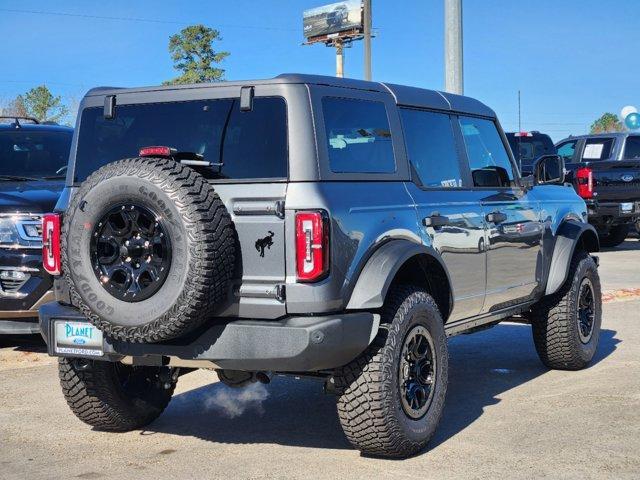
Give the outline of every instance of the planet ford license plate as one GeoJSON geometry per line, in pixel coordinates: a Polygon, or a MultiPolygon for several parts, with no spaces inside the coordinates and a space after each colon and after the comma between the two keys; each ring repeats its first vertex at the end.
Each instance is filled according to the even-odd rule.
{"type": "Polygon", "coordinates": [[[55,353],[89,356],[103,356],[103,336],[101,331],[90,323],[71,321],[56,321],[54,334],[55,336],[55,353]]]}

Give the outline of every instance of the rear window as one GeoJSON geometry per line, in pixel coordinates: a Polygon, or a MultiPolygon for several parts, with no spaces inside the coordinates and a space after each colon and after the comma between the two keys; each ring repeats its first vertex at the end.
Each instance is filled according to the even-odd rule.
{"type": "Polygon", "coordinates": [[[534,160],[543,155],[556,154],[555,146],[549,136],[541,134],[534,134],[530,137],[522,136],[516,136],[510,133],[507,136],[516,161],[521,168],[526,166],[528,171],[533,164],[534,160]]]}
{"type": "Polygon", "coordinates": [[[623,159],[640,159],[640,136],[630,136],[626,139],[624,152],[623,159]]]}
{"type": "Polygon", "coordinates": [[[286,104],[283,98],[254,98],[252,111],[240,112],[239,99],[204,100],[184,102],[126,105],[117,105],[115,119],[104,119],[102,107],[88,108],[83,111],[80,127],[76,157],[75,181],[82,181],[101,166],[120,159],[137,156],[141,147],[159,145],[171,147],[184,152],[193,152],[203,155],[205,160],[218,165],[210,168],[209,177],[222,180],[283,179],[287,177],[288,158],[287,143],[286,104]]]}
{"type": "Polygon", "coordinates": [[[21,176],[37,178],[65,178],[65,170],[68,160],[72,136],[72,131],[40,131],[13,129],[9,131],[0,131],[0,175],[21,176]]]}
{"type": "Polygon", "coordinates": [[[582,161],[596,161],[610,158],[614,140],[613,138],[594,138],[586,140],[582,155],[582,161]]]}
{"type": "Polygon", "coordinates": [[[330,97],[324,97],[322,101],[327,146],[331,171],[337,173],[392,173],[396,170],[389,122],[384,104],[380,102],[330,97]]]}

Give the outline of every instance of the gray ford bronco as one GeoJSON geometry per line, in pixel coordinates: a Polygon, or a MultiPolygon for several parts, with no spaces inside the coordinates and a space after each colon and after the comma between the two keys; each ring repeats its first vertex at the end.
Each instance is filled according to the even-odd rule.
{"type": "Polygon", "coordinates": [[[252,382],[268,382],[273,373],[321,378],[328,392],[336,395],[338,415],[347,438],[365,454],[402,458],[422,449],[434,433],[443,410],[448,376],[447,337],[511,321],[531,324],[535,348],[548,368],[574,370],[586,367],[596,352],[601,322],[601,292],[596,259],[589,254],[599,249],[597,233],[587,222],[585,203],[564,181],[563,161],[555,155],[538,158],[531,177],[521,178],[495,112],[475,99],[405,86],[289,73],[270,80],[130,89],[102,88],[91,90],[82,101],[70,157],[66,187],[54,213],[44,218],[44,266],[55,276],[56,301],[40,307],[40,327],[51,355],[57,356],[63,393],[75,416],[98,429],[118,432],[140,428],[157,418],[169,403],[179,376],[197,368],[215,368],[221,381],[237,388],[252,382]]]}

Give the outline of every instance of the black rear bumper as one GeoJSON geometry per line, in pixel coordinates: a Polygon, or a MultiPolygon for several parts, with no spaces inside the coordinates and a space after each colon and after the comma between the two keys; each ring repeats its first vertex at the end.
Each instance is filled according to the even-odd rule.
{"type": "Polygon", "coordinates": [[[588,221],[592,224],[599,230],[606,230],[612,226],[624,224],[631,224],[640,219],[640,201],[620,202],[612,202],[588,200],[587,202],[588,221]],[[622,209],[622,205],[631,203],[633,206],[629,212],[622,209]]]}
{"type": "MultiPolygon", "coordinates": [[[[369,344],[377,332],[379,323],[379,316],[368,312],[357,312],[335,315],[311,317],[288,317],[277,321],[259,320],[236,320],[213,324],[209,328],[187,340],[150,344],[129,343],[106,338],[103,342],[104,356],[89,358],[110,361],[120,361],[124,357],[134,357],[134,363],[160,365],[167,364],[171,356],[183,360],[208,360],[218,368],[251,371],[308,372],[331,369],[345,365],[358,356],[369,344]]],[[[40,307],[40,330],[48,346],[49,354],[53,356],[77,356],[57,353],[52,334],[55,321],[74,321],[87,322],[86,318],[75,308],[52,302],[40,307]]]]}

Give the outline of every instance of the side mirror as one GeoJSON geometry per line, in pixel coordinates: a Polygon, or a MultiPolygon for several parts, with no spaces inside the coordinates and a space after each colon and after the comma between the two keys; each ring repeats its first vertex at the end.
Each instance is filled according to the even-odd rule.
{"type": "Polygon", "coordinates": [[[536,185],[549,184],[563,184],[565,179],[565,166],[564,159],[557,155],[545,155],[540,157],[535,161],[533,171],[534,181],[536,185]]]}

